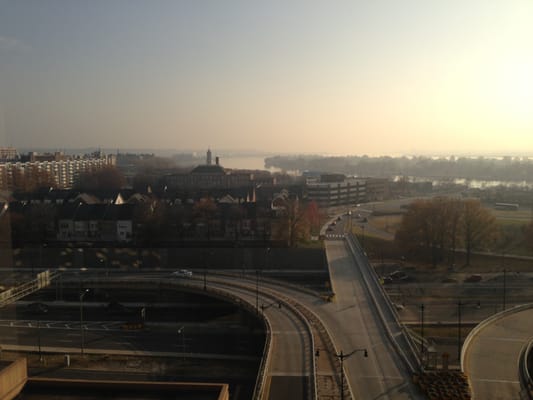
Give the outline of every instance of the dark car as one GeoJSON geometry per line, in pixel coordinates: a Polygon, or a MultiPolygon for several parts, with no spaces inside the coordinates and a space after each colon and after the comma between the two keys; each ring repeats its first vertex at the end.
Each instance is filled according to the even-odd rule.
{"type": "Polygon", "coordinates": [[[35,302],[27,305],[27,311],[33,314],[44,314],[48,313],[49,309],[49,308],[46,304],[39,302],[35,302]]]}
{"type": "Polygon", "coordinates": [[[111,301],[113,302],[108,303],[106,307],[106,312],[111,315],[116,315],[129,314],[133,311],[129,309],[129,308],[122,304],[116,301],[111,301]]]}
{"type": "Polygon", "coordinates": [[[389,275],[392,280],[397,281],[401,281],[406,280],[408,279],[408,275],[405,272],[401,271],[397,270],[399,271],[395,271],[389,275]]]}
{"type": "Polygon", "coordinates": [[[482,280],[482,276],[478,274],[474,274],[472,275],[471,275],[464,280],[465,283],[472,283],[479,282],[482,280]]]}

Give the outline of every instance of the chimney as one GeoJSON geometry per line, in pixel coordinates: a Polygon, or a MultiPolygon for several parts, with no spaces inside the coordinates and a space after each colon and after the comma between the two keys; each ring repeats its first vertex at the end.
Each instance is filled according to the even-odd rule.
{"type": "Polygon", "coordinates": [[[217,155],[216,160],[216,165],[219,166],[219,158],[217,155]]]}

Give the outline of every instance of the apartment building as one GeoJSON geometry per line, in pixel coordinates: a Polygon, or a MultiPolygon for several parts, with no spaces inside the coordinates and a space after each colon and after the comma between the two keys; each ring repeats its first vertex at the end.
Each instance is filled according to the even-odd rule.
{"type": "Polygon", "coordinates": [[[0,189],[13,189],[17,187],[17,180],[35,181],[39,183],[46,179],[51,180],[58,189],[68,189],[73,187],[81,173],[115,165],[115,155],[109,155],[107,156],[101,155],[98,157],[92,157],[74,158],[46,161],[10,162],[0,163],[0,189]]]}

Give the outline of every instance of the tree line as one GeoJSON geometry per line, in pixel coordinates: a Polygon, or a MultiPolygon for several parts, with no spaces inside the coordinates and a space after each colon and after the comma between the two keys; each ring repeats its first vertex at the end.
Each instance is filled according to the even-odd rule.
{"type": "Polygon", "coordinates": [[[466,257],[466,265],[470,264],[471,253],[475,250],[488,250],[501,236],[495,218],[488,209],[484,208],[478,199],[464,199],[445,197],[436,197],[429,199],[420,199],[411,203],[401,222],[400,226],[396,233],[396,241],[407,251],[422,251],[431,261],[434,266],[441,262],[446,261],[451,265],[455,262],[455,252],[459,249],[464,249],[466,257]]]}
{"type": "Polygon", "coordinates": [[[456,178],[486,180],[515,181],[533,181],[533,159],[526,157],[514,157],[492,158],[479,157],[475,158],[469,157],[444,157],[436,158],[420,156],[410,157],[396,157],[384,156],[380,157],[358,156],[327,157],[315,155],[309,156],[277,156],[265,158],[265,167],[270,168],[274,167],[284,170],[335,172],[349,175],[382,177],[409,176],[424,177],[438,179],[456,178]]]}

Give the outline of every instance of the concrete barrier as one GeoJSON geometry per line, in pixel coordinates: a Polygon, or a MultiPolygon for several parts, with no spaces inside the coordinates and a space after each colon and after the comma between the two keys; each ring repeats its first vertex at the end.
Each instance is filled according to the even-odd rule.
{"type": "Polygon", "coordinates": [[[0,399],[5,400],[11,400],[18,396],[26,383],[27,379],[27,365],[26,358],[20,358],[12,362],[7,362],[0,364],[0,399]],[[1,368],[3,364],[6,367],[1,368]]]}
{"type": "Polygon", "coordinates": [[[507,310],[502,311],[495,314],[481,322],[477,326],[472,329],[467,337],[464,342],[461,351],[461,358],[460,363],[461,371],[465,372],[464,371],[464,366],[466,354],[469,347],[474,337],[478,335],[480,331],[490,324],[509,315],[529,309],[533,309],[533,304],[526,304],[524,305],[516,306],[507,310]]]}

